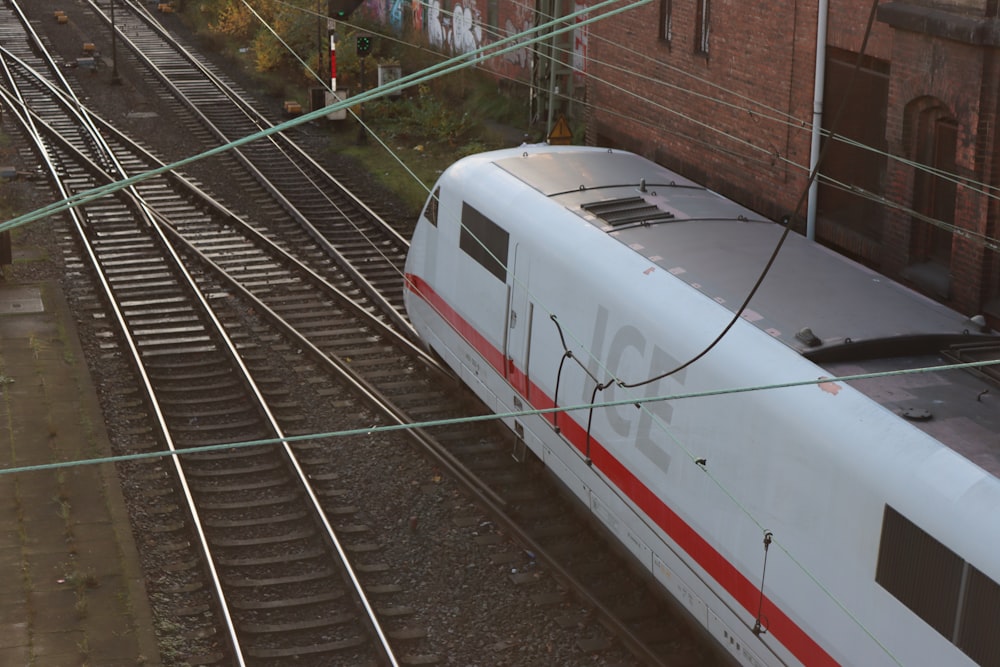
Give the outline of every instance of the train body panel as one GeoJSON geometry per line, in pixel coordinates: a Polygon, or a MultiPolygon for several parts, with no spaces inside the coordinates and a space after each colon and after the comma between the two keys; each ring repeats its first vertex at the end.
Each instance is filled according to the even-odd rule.
{"type": "MultiPolygon", "coordinates": [[[[941,379],[933,374],[893,384],[886,380],[802,382],[869,371],[881,343],[907,340],[905,361],[916,368],[937,358],[913,342],[962,332],[963,317],[792,234],[750,307],[708,354],[678,373],[647,383],[697,355],[726,328],[782,232],[780,227],[639,157],[597,149],[530,147],[465,158],[444,173],[416,229],[407,266],[407,310],[419,333],[492,409],[502,413],[605,404],[601,407],[503,418],[657,580],[742,664],[878,665],[903,664],[973,665],[1000,650],[976,623],[957,627],[934,611],[939,601],[917,579],[942,564],[961,570],[962,601],[972,580],[988,591],[980,607],[954,601],[971,614],[989,610],[1000,575],[1000,523],[990,518],[1000,499],[994,452],[986,451],[978,466],[934,438],[934,427],[903,420],[888,406],[902,394],[917,395],[941,379]],[[934,554],[915,566],[904,561],[913,548],[934,554]],[[731,388],[775,387],[732,394],[731,388]],[[799,333],[810,326],[820,342],[799,333]],[[871,317],[844,317],[865,308],[871,317]]],[[[967,445],[982,446],[975,434],[992,430],[994,445],[1000,417],[974,395],[959,419],[967,445]]],[[[963,377],[972,393],[986,385],[963,377]]]]}

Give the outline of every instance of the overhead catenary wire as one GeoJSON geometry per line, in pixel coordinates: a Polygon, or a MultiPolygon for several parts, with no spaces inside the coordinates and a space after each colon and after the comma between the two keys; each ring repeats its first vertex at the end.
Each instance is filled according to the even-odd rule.
{"type": "MultiPolygon", "coordinates": [[[[616,43],[614,49],[640,58],[745,102],[751,106],[744,106],[688,88],[660,77],[644,74],[611,62],[598,60],[589,55],[589,60],[661,87],[667,87],[697,98],[803,131],[812,131],[812,124],[744,94],[686,71],[640,50],[616,43]]],[[[778,160],[807,174],[808,166],[794,161],[775,149],[761,146],[666,105],[653,102],[635,91],[609,80],[569,65],[570,69],[592,81],[607,85],[618,93],[632,97],[645,104],[651,104],[659,109],[766,156],[766,159],[756,160],[749,154],[731,152],[723,146],[702,140],[683,131],[644,121],[633,116],[627,117],[630,121],[654,127],[658,132],[674,134],[714,152],[727,153],[742,160],[751,160],[763,166],[778,160]]],[[[820,172],[816,180],[826,185],[904,213],[929,224],[953,233],[990,250],[1000,250],[1000,238],[939,219],[855,186],[843,184],[820,172]]],[[[949,172],[863,143],[842,135],[831,135],[830,131],[821,128],[820,133],[824,138],[899,162],[914,169],[925,172],[991,199],[1000,200],[1000,187],[949,172]]],[[[430,187],[416,176],[399,156],[348,107],[350,112],[393,158],[425,191],[430,192],[430,187]]],[[[313,16],[325,17],[309,7],[301,7],[282,0],[274,0],[276,4],[313,16]]],[[[623,116],[619,111],[585,100],[575,100],[589,108],[598,109],[605,113],[623,116]]],[[[436,52],[404,41],[384,32],[378,33],[381,38],[432,53],[436,52]]],[[[271,26],[267,26],[294,57],[310,71],[303,61],[278,35],[271,26]]],[[[538,88],[531,84],[509,76],[503,78],[531,88],[538,88]]],[[[486,34],[500,37],[503,32],[484,26],[486,34]]],[[[555,45],[553,50],[567,56],[572,53],[567,49],[555,45]]],[[[604,42],[610,40],[591,32],[588,37],[604,42]]],[[[454,12],[439,8],[441,14],[454,16],[454,12]]],[[[326,87],[330,87],[314,72],[310,73],[326,87]]],[[[547,14],[539,13],[551,21],[560,19],[547,14]]],[[[420,1],[422,8],[430,8],[430,3],[420,1]]],[[[252,10],[247,0],[240,0],[252,10]]],[[[554,56],[538,55],[554,60],[554,56]]],[[[526,8],[523,3],[512,3],[526,8]]]]}
{"type": "MultiPolygon", "coordinates": [[[[627,53],[682,75],[702,85],[708,86],[748,104],[744,106],[688,88],[660,77],[644,74],[608,61],[600,61],[589,55],[589,61],[643,80],[660,87],[668,87],[703,100],[803,131],[812,131],[812,123],[719,84],[693,74],[637,49],[614,43],[616,51],[627,53]]],[[[651,101],[635,90],[569,65],[570,69],[592,81],[611,87],[614,91],[655,107],[768,157],[755,162],[763,165],[778,160],[805,173],[809,172],[809,166],[794,161],[778,151],[756,144],[672,107],[651,101]]],[[[1000,200],[1000,187],[957,174],[910,159],[821,128],[820,133],[826,139],[898,162],[913,169],[924,172],[990,199],[1000,200]]],[[[1000,239],[987,233],[968,229],[915,210],[903,204],[857,187],[839,183],[836,179],[820,172],[817,177],[820,182],[903,213],[955,234],[991,250],[1000,250],[1000,239]]],[[[632,114],[628,120],[654,127],[657,131],[681,136],[715,152],[727,152],[726,148],[675,129],[643,121],[632,114]]],[[[586,100],[575,100],[585,106],[615,115],[624,115],[615,110],[586,100]]],[[[565,56],[571,54],[570,50],[556,46],[554,50],[565,56]]],[[[753,160],[752,155],[731,153],[742,160],[753,160]]],[[[610,41],[591,32],[588,37],[606,42],[610,41]]],[[[494,35],[502,34],[487,27],[486,33],[494,35]]],[[[380,38],[393,40],[393,36],[382,33],[380,38]]],[[[454,13],[441,9],[442,14],[454,13]]],[[[551,20],[556,17],[542,15],[551,20]]],[[[530,87],[529,83],[517,82],[530,87]]]]}
{"type": "MultiPolygon", "coordinates": [[[[701,93],[655,76],[646,75],[612,63],[598,61],[604,66],[659,86],[672,88],[697,98],[804,131],[812,131],[812,124],[770,107],[763,103],[714,83],[688,73],[638,50],[626,48],[616,44],[616,49],[624,49],[659,66],[673,70],[774,113],[774,115],[760,114],[752,108],[743,107],[720,98],[701,93]]],[[[1000,187],[925,164],[869,145],[821,127],[820,132],[824,138],[892,160],[919,171],[924,172],[990,199],[1000,201],[1000,187]]],[[[794,161],[781,153],[756,144],[672,107],[651,101],[633,88],[576,69],[591,80],[608,86],[617,93],[634,98],[741,145],[807,173],[808,166],[794,161]]],[[[1000,249],[999,238],[922,214],[898,202],[848,186],[846,190],[858,196],[909,214],[931,224],[955,233],[992,250],[1000,249]]],[[[655,125],[630,116],[628,120],[655,127],[657,131],[677,135],[715,152],[726,152],[725,148],[699,139],[676,129],[655,125]]],[[[587,105],[615,115],[623,115],[618,112],[587,101],[587,105]]],[[[817,178],[826,185],[836,180],[820,172],[817,178]]],[[[754,159],[749,155],[739,154],[740,159],[754,159]]],[[[762,165],[768,160],[758,160],[762,165]]]]}
{"type": "MultiPolygon", "coordinates": [[[[600,407],[610,407],[662,401],[674,401],[757,391],[774,390],[835,382],[845,382],[895,376],[981,368],[1000,364],[1000,359],[902,370],[820,378],[809,380],[650,397],[625,399],[594,404],[571,405],[560,408],[534,409],[405,424],[397,424],[302,435],[202,446],[179,450],[141,453],[0,469],[0,476],[66,468],[160,458],[267,445],[290,445],[300,441],[311,441],[373,435],[415,429],[427,430],[435,427],[506,419],[525,416],[577,411],[600,407]]],[[[902,664],[877,637],[802,563],[772,534],[772,543],[786,555],[811,581],[897,664],[902,664]]],[[[768,532],[744,504],[734,497],[706,466],[698,466],[721,491],[752,522],[767,534],[768,532]]],[[[691,457],[691,461],[697,461],[693,454],[674,438],[674,442],[691,457]]]]}
{"type": "MultiPolygon", "coordinates": [[[[585,411],[595,408],[605,408],[671,401],[678,401],[783,389],[885,378],[1000,366],[1000,360],[986,360],[879,372],[836,376],[828,376],[812,379],[644,397],[637,397],[592,403],[576,404],[557,407],[510,411],[402,424],[374,425],[368,427],[295,435],[286,435],[282,437],[206,445],[170,451],[146,452],[4,468],[0,468],[0,476],[89,465],[171,457],[256,446],[319,440],[327,440],[366,435],[374,435],[400,431],[429,429],[436,427],[503,420],[511,418],[585,411]]],[[[693,462],[697,458],[692,451],[686,450],[693,462]]]]}
{"type": "MultiPolygon", "coordinates": [[[[242,0],[243,4],[259,20],[263,27],[275,36],[285,48],[325,90],[332,92],[331,84],[316,71],[311,69],[308,65],[280,35],[254,8],[247,0],[242,0]]],[[[346,107],[347,111],[379,144],[407,173],[411,178],[429,192],[429,186],[420,179],[399,156],[397,152],[391,149],[382,139],[351,107],[346,107]]],[[[308,11],[311,15],[316,12],[308,11]]],[[[279,4],[288,4],[282,2],[279,4]]]]}
{"type": "MultiPolygon", "coordinates": [[[[652,383],[675,374],[691,366],[715,348],[742,317],[776,260],[791,230],[791,225],[787,224],[784,228],[771,254],[757,279],[728,323],[712,341],[700,351],[671,370],[640,381],[629,383],[619,380],[618,384],[625,388],[634,388],[652,383]]],[[[793,217],[799,213],[806,201],[810,187],[817,176],[830,146],[829,141],[823,148],[808,176],[793,213],[793,217]]],[[[869,16],[854,72],[856,74],[861,62],[873,25],[879,0],[872,0],[869,16]]],[[[833,128],[837,126],[845,106],[846,97],[838,109],[831,124],[831,135],[835,134],[833,128]]]]}
{"type": "MultiPolygon", "coordinates": [[[[698,355],[671,372],[658,377],[663,377],[676,372],[688,366],[698,360],[718,343],[741,316],[763,279],[767,274],[791,228],[786,226],[779,241],[774,250],[757,283],[730,323],[709,346],[698,355]]],[[[795,561],[804,574],[816,583],[817,587],[822,591],[885,653],[898,664],[898,660],[886,646],[841,602],[806,568],[799,562],[795,561]]],[[[760,523],[747,506],[728,489],[724,483],[706,470],[714,485],[751,521],[760,528],[760,523]]],[[[690,460],[697,461],[690,451],[679,441],[661,421],[656,419],[660,426],[668,435],[672,441],[680,447],[687,455],[690,460]]],[[[809,172],[809,177],[804,193],[808,191],[809,185],[816,179],[823,156],[809,172]]],[[[868,25],[868,33],[874,20],[875,7],[877,3],[873,3],[868,25]]],[[[615,485],[609,480],[605,480],[608,484],[608,488],[614,492],[618,493],[615,485]]],[[[592,468],[598,476],[605,477],[604,473],[598,469],[592,468]]],[[[799,203],[796,209],[801,208],[805,193],[799,203]]],[[[635,398],[624,402],[636,404],[635,398]]],[[[489,251],[482,242],[477,239],[488,253],[489,251]]],[[[623,382],[622,386],[639,386],[637,385],[626,385],[623,382]]],[[[593,411],[592,407],[587,410],[593,411]]],[[[595,356],[590,352],[592,358],[595,356]]]]}
{"type": "MultiPolygon", "coordinates": [[[[942,227],[949,228],[954,232],[964,237],[981,243],[990,248],[996,247],[996,245],[989,237],[977,238],[974,233],[967,233],[954,225],[948,225],[948,224],[925,215],[921,215],[915,211],[911,211],[911,213],[931,224],[935,224],[942,227]]],[[[394,152],[378,137],[376,133],[372,132],[371,129],[366,127],[372,136],[375,136],[379,142],[396,160],[405,169],[410,172],[411,176],[427,190],[429,191],[428,186],[420,181],[405,164],[405,162],[394,152]]],[[[266,25],[266,23],[247,2],[246,0],[243,0],[244,4],[250,9],[259,20],[266,25]]],[[[282,41],[282,43],[291,53],[292,50],[281,38],[277,33],[274,33],[277,38],[282,41]]],[[[707,125],[705,126],[714,131],[721,131],[707,125]]],[[[738,140],[738,138],[731,135],[725,134],[731,138],[738,140]]],[[[746,144],[754,147],[755,148],[759,148],[750,143],[746,141],[746,144]]],[[[694,122],[699,122],[689,116],[688,119],[694,122]]],[[[794,165],[804,170],[806,168],[801,165],[794,165]]],[[[623,89],[623,92],[631,94],[631,92],[623,89]]],[[[269,26],[267,27],[273,32],[275,31],[269,26]]],[[[817,178],[814,174],[811,178],[817,178]]],[[[672,111],[669,108],[665,110],[672,111]]],[[[288,6],[294,7],[292,4],[288,6]]],[[[349,111],[353,114],[353,110],[349,111]]],[[[851,191],[854,192],[853,188],[851,191]]]]}
{"type": "Polygon", "coordinates": [[[604,0],[594,5],[581,9],[556,21],[544,23],[517,35],[451,58],[439,64],[350,98],[304,114],[295,118],[189,157],[131,177],[78,193],[7,221],[0,223],[0,232],[88,203],[124,188],[195,162],[289,129],[359,103],[379,98],[390,94],[471,66],[489,57],[493,57],[521,48],[527,43],[534,43],[560,33],[610,17],[648,3],[653,0],[629,0],[626,4],[615,7],[622,0],[604,0]],[[607,10],[597,16],[585,17],[598,10],[607,10]],[[534,36],[526,36],[530,33],[542,33],[534,36]],[[558,27],[568,21],[572,24],[558,27]]]}
{"type": "MultiPolygon", "coordinates": [[[[663,397],[659,399],[645,399],[638,401],[634,398],[621,401],[610,402],[605,404],[593,404],[586,406],[572,406],[560,409],[559,411],[571,411],[577,409],[583,409],[596,406],[599,407],[610,406],[618,404],[634,404],[637,402],[646,402],[654,400],[679,400],[685,396],[674,396],[672,397],[663,397]]],[[[424,425],[407,425],[403,427],[391,427],[364,429],[357,430],[355,434],[366,433],[372,433],[376,431],[387,430],[397,430],[400,428],[414,428],[422,426],[429,427],[437,424],[432,423],[428,423],[424,425]]],[[[938,367],[939,369],[969,367],[991,365],[998,362],[981,362],[973,364],[957,364],[945,367],[938,367]]],[[[852,377],[846,376],[843,378],[825,378],[818,381],[829,382],[839,379],[845,381],[852,379],[865,379],[861,376],[852,377]]],[[[212,446],[211,449],[227,449],[232,448],[236,445],[228,444],[230,445],[222,445],[212,446]]],[[[487,419],[498,419],[509,415],[489,415],[487,419]]],[[[527,411],[522,414],[533,414],[547,412],[543,410],[537,411],[527,411]]],[[[323,437],[323,434],[309,436],[302,436],[302,438],[307,438],[314,439],[318,437],[323,437]]],[[[184,451],[179,453],[201,451],[207,451],[203,448],[184,451]]],[[[746,512],[746,508],[741,505],[737,499],[732,500],[746,512]]],[[[475,421],[475,418],[466,418],[461,420],[453,420],[456,421],[475,421]]],[[[245,447],[254,444],[267,444],[263,442],[257,442],[253,443],[246,443],[245,447]]],[[[805,567],[800,565],[801,569],[809,576],[809,572],[805,567]]],[[[876,377],[882,374],[872,374],[866,377],[876,377]]],[[[898,372],[892,372],[885,375],[893,375],[898,374],[898,372]]],[[[719,393],[731,393],[730,389],[719,393]]],[[[509,413],[510,416],[516,416],[517,413],[509,413]]],[[[776,388],[781,385],[776,385],[768,388],[776,388]]],[[[284,438],[285,442],[291,440],[290,438],[284,438]]],[[[720,483],[720,487],[725,493],[725,490],[720,483]]],[[[792,383],[787,386],[789,386],[800,383],[792,383]]],[[[690,397],[694,397],[693,393],[690,397]]]]}

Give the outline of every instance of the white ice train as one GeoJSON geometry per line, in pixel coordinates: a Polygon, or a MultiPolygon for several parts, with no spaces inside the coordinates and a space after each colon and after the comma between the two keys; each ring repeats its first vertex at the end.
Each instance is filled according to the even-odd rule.
{"type": "Polygon", "coordinates": [[[790,234],[749,307],[714,348],[682,371],[649,383],[699,354],[726,328],[758,277],[784,228],[676,174],[631,153],[594,148],[530,146],[467,157],[444,171],[418,222],[406,266],[406,308],[420,335],[494,411],[537,413],[503,417],[507,425],[590,509],[593,514],[738,662],[747,665],[1000,665],[1000,392],[984,371],[956,370],[874,375],[995,356],[1000,343],[974,322],[796,234],[790,234]],[[596,403],[606,406],[554,415],[540,409],[596,403]]]}

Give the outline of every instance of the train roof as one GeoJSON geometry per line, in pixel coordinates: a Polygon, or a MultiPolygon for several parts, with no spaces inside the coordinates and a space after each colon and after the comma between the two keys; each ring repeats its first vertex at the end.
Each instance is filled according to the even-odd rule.
{"type": "MultiPolygon", "coordinates": [[[[628,152],[579,147],[555,149],[550,147],[496,153],[492,163],[567,209],[735,313],[763,271],[785,228],[671,171],[628,152]]],[[[944,365],[958,361],[1000,358],[1000,339],[960,314],[798,234],[789,234],[774,262],[742,316],[746,320],[837,376],[944,365]]],[[[996,476],[1000,476],[1000,400],[995,369],[992,376],[961,371],[885,377],[852,383],[861,391],[920,427],[996,476]]]]}

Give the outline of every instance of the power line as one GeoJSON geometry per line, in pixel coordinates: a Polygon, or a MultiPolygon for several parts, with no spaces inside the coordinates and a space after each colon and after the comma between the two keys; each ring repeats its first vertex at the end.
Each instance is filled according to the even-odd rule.
{"type": "MultiPolygon", "coordinates": [[[[548,412],[565,412],[621,405],[651,402],[659,400],[679,400],[701,396],[737,393],[748,391],[814,384],[818,382],[846,381],[910,373],[919,371],[904,371],[831,378],[753,387],[721,390],[680,395],[638,399],[634,398],[608,402],[566,407],[557,409],[525,411],[514,413],[493,414],[479,418],[465,418],[461,419],[410,425],[380,427],[306,436],[299,436],[271,441],[260,441],[231,444],[222,444],[209,447],[186,450],[181,453],[189,453],[258,445],[326,437],[339,437],[366,434],[411,428],[429,428],[450,423],[463,423],[487,419],[493,420],[522,415],[541,414],[548,412]]],[[[993,365],[999,362],[992,361],[952,365],[919,370],[943,370],[993,365]]],[[[759,525],[756,519],[739,500],[731,495],[719,481],[713,479],[716,485],[753,521],[759,525]]],[[[168,453],[149,453],[147,454],[94,460],[91,462],[106,462],[158,456],[177,455],[168,453]]],[[[73,462],[46,464],[25,469],[10,469],[0,472],[0,474],[9,474],[29,469],[40,470],[52,467],[63,467],[73,462]]],[[[694,461],[692,453],[685,448],[682,442],[673,437],[674,442],[694,461]]],[[[794,562],[803,572],[812,577],[808,569],[793,558],[794,562]]],[[[269,135],[266,131],[254,136],[254,139],[269,135]]],[[[837,600],[824,588],[824,592],[833,600],[837,600]]],[[[223,148],[227,149],[236,146],[236,142],[223,148]]],[[[849,611],[841,607],[849,616],[849,611]]],[[[324,114],[329,108],[320,111],[324,114]]],[[[282,124],[289,127],[294,124],[282,124]]],[[[355,98],[351,103],[358,103],[355,98]]],[[[823,586],[817,580],[817,585],[823,586]]],[[[519,44],[517,48],[524,46],[519,44]]]]}
{"type": "Polygon", "coordinates": [[[448,59],[443,62],[345,100],[340,101],[203,152],[137,175],[78,193],[0,224],[1,232],[90,202],[129,186],[178,169],[194,162],[219,154],[325,116],[329,114],[363,102],[370,101],[477,64],[488,58],[501,55],[548,38],[554,33],[560,33],[607,18],[651,2],[651,0],[631,0],[623,6],[610,8],[621,0],[605,0],[568,16],[582,19],[573,26],[558,28],[565,19],[539,25],[523,33],[448,59]],[[582,18],[600,9],[608,11],[595,17],[582,18]],[[528,36],[529,33],[544,33],[536,36],[528,36]],[[524,38],[523,42],[515,41],[524,38]]]}
{"type": "MultiPolygon", "coordinates": [[[[1000,365],[1000,360],[988,360],[859,374],[823,377],[822,378],[647,397],[639,397],[558,407],[493,413],[438,420],[340,430],[282,437],[199,446],[171,451],[148,452],[38,464],[0,469],[0,476],[89,465],[179,456],[223,450],[325,439],[333,439],[439,427],[502,420],[511,418],[583,411],[593,409],[672,401],[678,401],[816,385],[830,383],[846,383],[855,381],[950,371],[974,369],[1000,365]]],[[[678,443],[694,463],[697,457],[678,441],[678,443]]]]}
{"type": "MultiPolygon", "coordinates": [[[[724,86],[694,75],[665,61],[633,48],[614,43],[617,50],[637,56],[658,66],[673,71],[746,102],[749,106],[744,106],[691,89],[659,77],[641,74],[611,62],[589,59],[613,70],[623,72],[655,85],[672,88],[689,95],[770,121],[780,123],[797,130],[810,131],[812,124],[724,86]]],[[[570,66],[573,71],[593,81],[609,86],[617,92],[634,98],[685,120],[767,157],[759,160],[746,153],[729,153],[742,160],[750,160],[762,165],[778,160],[808,174],[808,167],[792,160],[777,150],[761,146],[664,104],[652,102],[641,94],[616,83],[570,66]]],[[[844,191],[904,213],[992,250],[1000,249],[1000,239],[939,219],[855,186],[839,183],[831,176],[819,172],[818,177],[823,184],[837,186],[844,191]]],[[[1000,200],[1000,188],[906,158],[841,135],[831,134],[830,130],[821,128],[820,132],[827,139],[889,159],[932,175],[988,198],[1000,200]]],[[[714,152],[727,153],[726,147],[705,141],[693,135],[644,121],[635,114],[627,117],[612,108],[584,100],[573,100],[590,108],[625,117],[632,121],[652,127],[660,133],[674,134],[714,152]]],[[[572,51],[556,46],[555,51],[568,56],[572,51]]],[[[532,84],[515,79],[518,83],[540,91],[532,84]]],[[[589,33],[589,37],[608,42],[606,38],[589,33]]],[[[382,33],[383,38],[393,40],[392,36],[382,33]]],[[[501,34],[488,28],[487,34],[501,34]]],[[[559,20],[547,15],[542,15],[551,20],[559,20]]],[[[543,56],[554,60],[554,56],[543,56]]]]}

